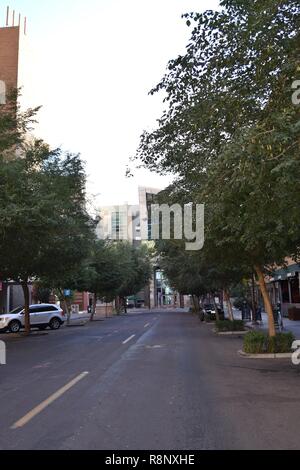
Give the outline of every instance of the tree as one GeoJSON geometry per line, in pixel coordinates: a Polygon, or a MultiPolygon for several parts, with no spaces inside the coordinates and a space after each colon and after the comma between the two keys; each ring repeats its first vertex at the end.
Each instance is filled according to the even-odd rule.
{"type": "Polygon", "coordinates": [[[145,165],[156,171],[169,172],[189,180],[196,178],[204,172],[208,165],[213,163],[226,143],[232,139],[238,129],[250,126],[266,118],[269,114],[268,103],[272,94],[277,91],[276,100],[278,107],[282,107],[282,100],[278,100],[278,94],[286,94],[291,105],[291,83],[297,78],[299,62],[299,27],[300,7],[296,0],[224,0],[220,2],[221,11],[208,11],[183,15],[189,27],[195,24],[185,54],[169,62],[167,73],[158,85],[152,90],[151,94],[164,90],[168,107],[159,121],[159,127],[152,132],[143,132],[137,156],[145,165]]]}
{"type": "Polygon", "coordinates": [[[133,295],[135,295],[143,289],[149,281],[152,273],[151,258],[150,252],[147,246],[142,244],[140,247],[135,247],[127,243],[122,242],[117,245],[117,249],[121,262],[122,282],[118,290],[118,295],[121,299],[126,311],[126,297],[133,295]]]}
{"type": "Polygon", "coordinates": [[[0,105],[0,155],[5,156],[8,158],[13,158],[17,149],[20,149],[23,145],[26,139],[26,135],[29,130],[31,130],[32,126],[35,122],[35,118],[39,108],[31,108],[25,111],[21,111],[18,100],[20,93],[18,90],[10,89],[7,94],[7,101],[5,105],[0,105]]]}
{"type": "Polygon", "coordinates": [[[107,240],[97,240],[94,245],[89,263],[89,267],[95,273],[89,277],[87,287],[88,291],[94,294],[94,303],[91,319],[92,321],[96,310],[96,303],[98,298],[105,299],[106,302],[111,302],[116,297],[118,289],[123,280],[123,275],[120,263],[119,254],[115,243],[107,240]]]}
{"type": "Polygon", "coordinates": [[[291,104],[291,86],[299,71],[299,28],[300,8],[298,2],[291,0],[263,0],[250,2],[246,0],[222,0],[220,12],[207,11],[202,14],[193,13],[185,16],[188,25],[195,24],[185,55],[170,62],[166,76],[152,92],[165,91],[168,108],[159,121],[159,127],[152,132],[143,134],[137,156],[148,167],[164,172],[168,171],[177,174],[176,184],[189,194],[190,201],[205,203],[211,219],[206,226],[206,240],[216,247],[216,251],[222,252],[221,262],[231,266],[233,259],[239,269],[254,269],[257,275],[269,318],[269,334],[274,337],[275,331],[272,308],[265,284],[264,275],[273,264],[282,263],[286,255],[298,255],[299,237],[297,206],[299,195],[299,109],[291,104]]]}
{"type": "MultiPolygon", "coordinates": [[[[221,259],[215,257],[213,253],[209,252],[207,244],[200,252],[187,252],[185,249],[185,244],[181,241],[170,240],[172,241],[160,241],[156,243],[159,257],[160,266],[166,274],[173,288],[182,294],[192,295],[194,303],[195,309],[199,311],[199,298],[208,295],[214,297],[224,291],[229,309],[228,313],[230,321],[234,319],[230,301],[230,290],[234,286],[242,279],[243,272],[239,267],[223,264],[221,259]]],[[[218,320],[218,312],[216,307],[216,315],[218,320]]]]}
{"type": "Polygon", "coordinates": [[[44,277],[55,282],[78,268],[82,260],[86,257],[89,242],[93,237],[93,223],[85,208],[85,178],[84,167],[79,155],[64,154],[60,149],[51,151],[47,145],[40,141],[35,141],[26,147],[22,158],[8,159],[1,157],[0,166],[0,256],[1,276],[3,280],[11,279],[20,283],[23,289],[25,301],[25,330],[28,334],[30,329],[28,282],[44,277]]]}

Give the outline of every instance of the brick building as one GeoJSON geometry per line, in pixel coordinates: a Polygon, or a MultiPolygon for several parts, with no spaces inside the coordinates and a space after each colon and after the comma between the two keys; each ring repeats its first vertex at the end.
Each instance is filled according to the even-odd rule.
{"type": "Polygon", "coordinates": [[[18,81],[19,77],[19,61],[20,39],[20,27],[19,26],[15,27],[8,27],[0,28],[0,80],[2,83],[2,91],[4,83],[6,90],[13,89],[17,88],[19,83],[18,81]]]}

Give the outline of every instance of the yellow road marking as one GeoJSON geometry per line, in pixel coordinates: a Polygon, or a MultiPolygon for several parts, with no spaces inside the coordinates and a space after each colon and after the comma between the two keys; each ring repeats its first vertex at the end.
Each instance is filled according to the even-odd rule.
{"type": "Polygon", "coordinates": [[[89,372],[84,372],[78,376],[71,381],[52,395],[44,401],[37,406],[23,417],[12,425],[10,429],[17,429],[22,427],[25,425],[46,408],[59,398],[89,374],[89,372]]]}

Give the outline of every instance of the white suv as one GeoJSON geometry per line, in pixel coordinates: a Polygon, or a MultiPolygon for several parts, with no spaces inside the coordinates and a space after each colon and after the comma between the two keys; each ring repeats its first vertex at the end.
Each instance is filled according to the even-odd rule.
{"type": "MultiPolygon", "coordinates": [[[[53,304],[37,304],[30,306],[30,321],[31,327],[43,330],[49,326],[52,330],[57,330],[65,321],[64,313],[61,308],[53,304]]],[[[25,325],[24,307],[18,307],[9,313],[0,315],[0,332],[4,332],[8,331],[12,333],[18,333],[25,325]]]]}

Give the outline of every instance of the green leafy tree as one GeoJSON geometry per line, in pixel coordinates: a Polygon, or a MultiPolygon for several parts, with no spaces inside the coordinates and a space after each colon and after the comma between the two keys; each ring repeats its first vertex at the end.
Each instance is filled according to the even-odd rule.
{"type": "Polygon", "coordinates": [[[126,298],[129,296],[135,295],[143,289],[148,283],[152,274],[151,253],[146,245],[142,245],[139,247],[135,247],[127,243],[122,242],[117,245],[117,250],[119,254],[119,258],[121,262],[122,282],[118,290],[118,294],[126,311],[126,298]]]}
{"type": "Polygon", "coordinates": [[[220,12],[209,11],[185,15],[188,26],[194,25],[186,53],[169,63],[168,72],[152,93],[162,90],[166,93],[168,108],[160,120],[158,129],[142,135],[138,156],[146,166],[161,172],[171,172],[177,175],[177,186],[189,195],[190,201],[205,203],[210,216],[206,229],[207,242],[216,247],[222,265],[232,266],[233,262],[243,271],[245,266],[256,272],[268,315],[270,336],[275,336],[273,315],[264,277],[272,265],[282,263],[286,256],[297,256],[299,245],[299,228],[297,212],[299,194],[299,108],[291,104],[291,86],[299,71],[299,28],[300,8],[298,2],[291,0],[263,0],[250,2],[246,0],[222,0],[220,12]]]}
{"type": "Polygon", "coordinates": [[[1,279],[6,280],[10,279],[18,282],[22,285],[25,301],[25,321],[26,333],[30,332],[29,301],[29,294],[28,285],[30,281],[45,277],[50,280],[60,279],[78,268],[82,260],[86,257],[89,241],[93,236],[93,224],[85,208],[85,176],[83,163],[78,155],[63,154],[60,150],[51,151],[47,145],[40,141],[36,141],[27,146],[21,158],[7,159],[1,157],[0,168],[0,252],[1,279]]]}
{"type": "Polygon", "coordinates": [[[33,125],[36,121],[35,118],[39,108],[31,108],[25,111],[21,111],[18,99],[20,94],[18,90],[9,89],[7,93],[6,105],[0,105],[0,155],[5,156],[8,158],[14,158],[16,150],[22,146],[26,140],[26,133],[31,130],[33,125]]]}

